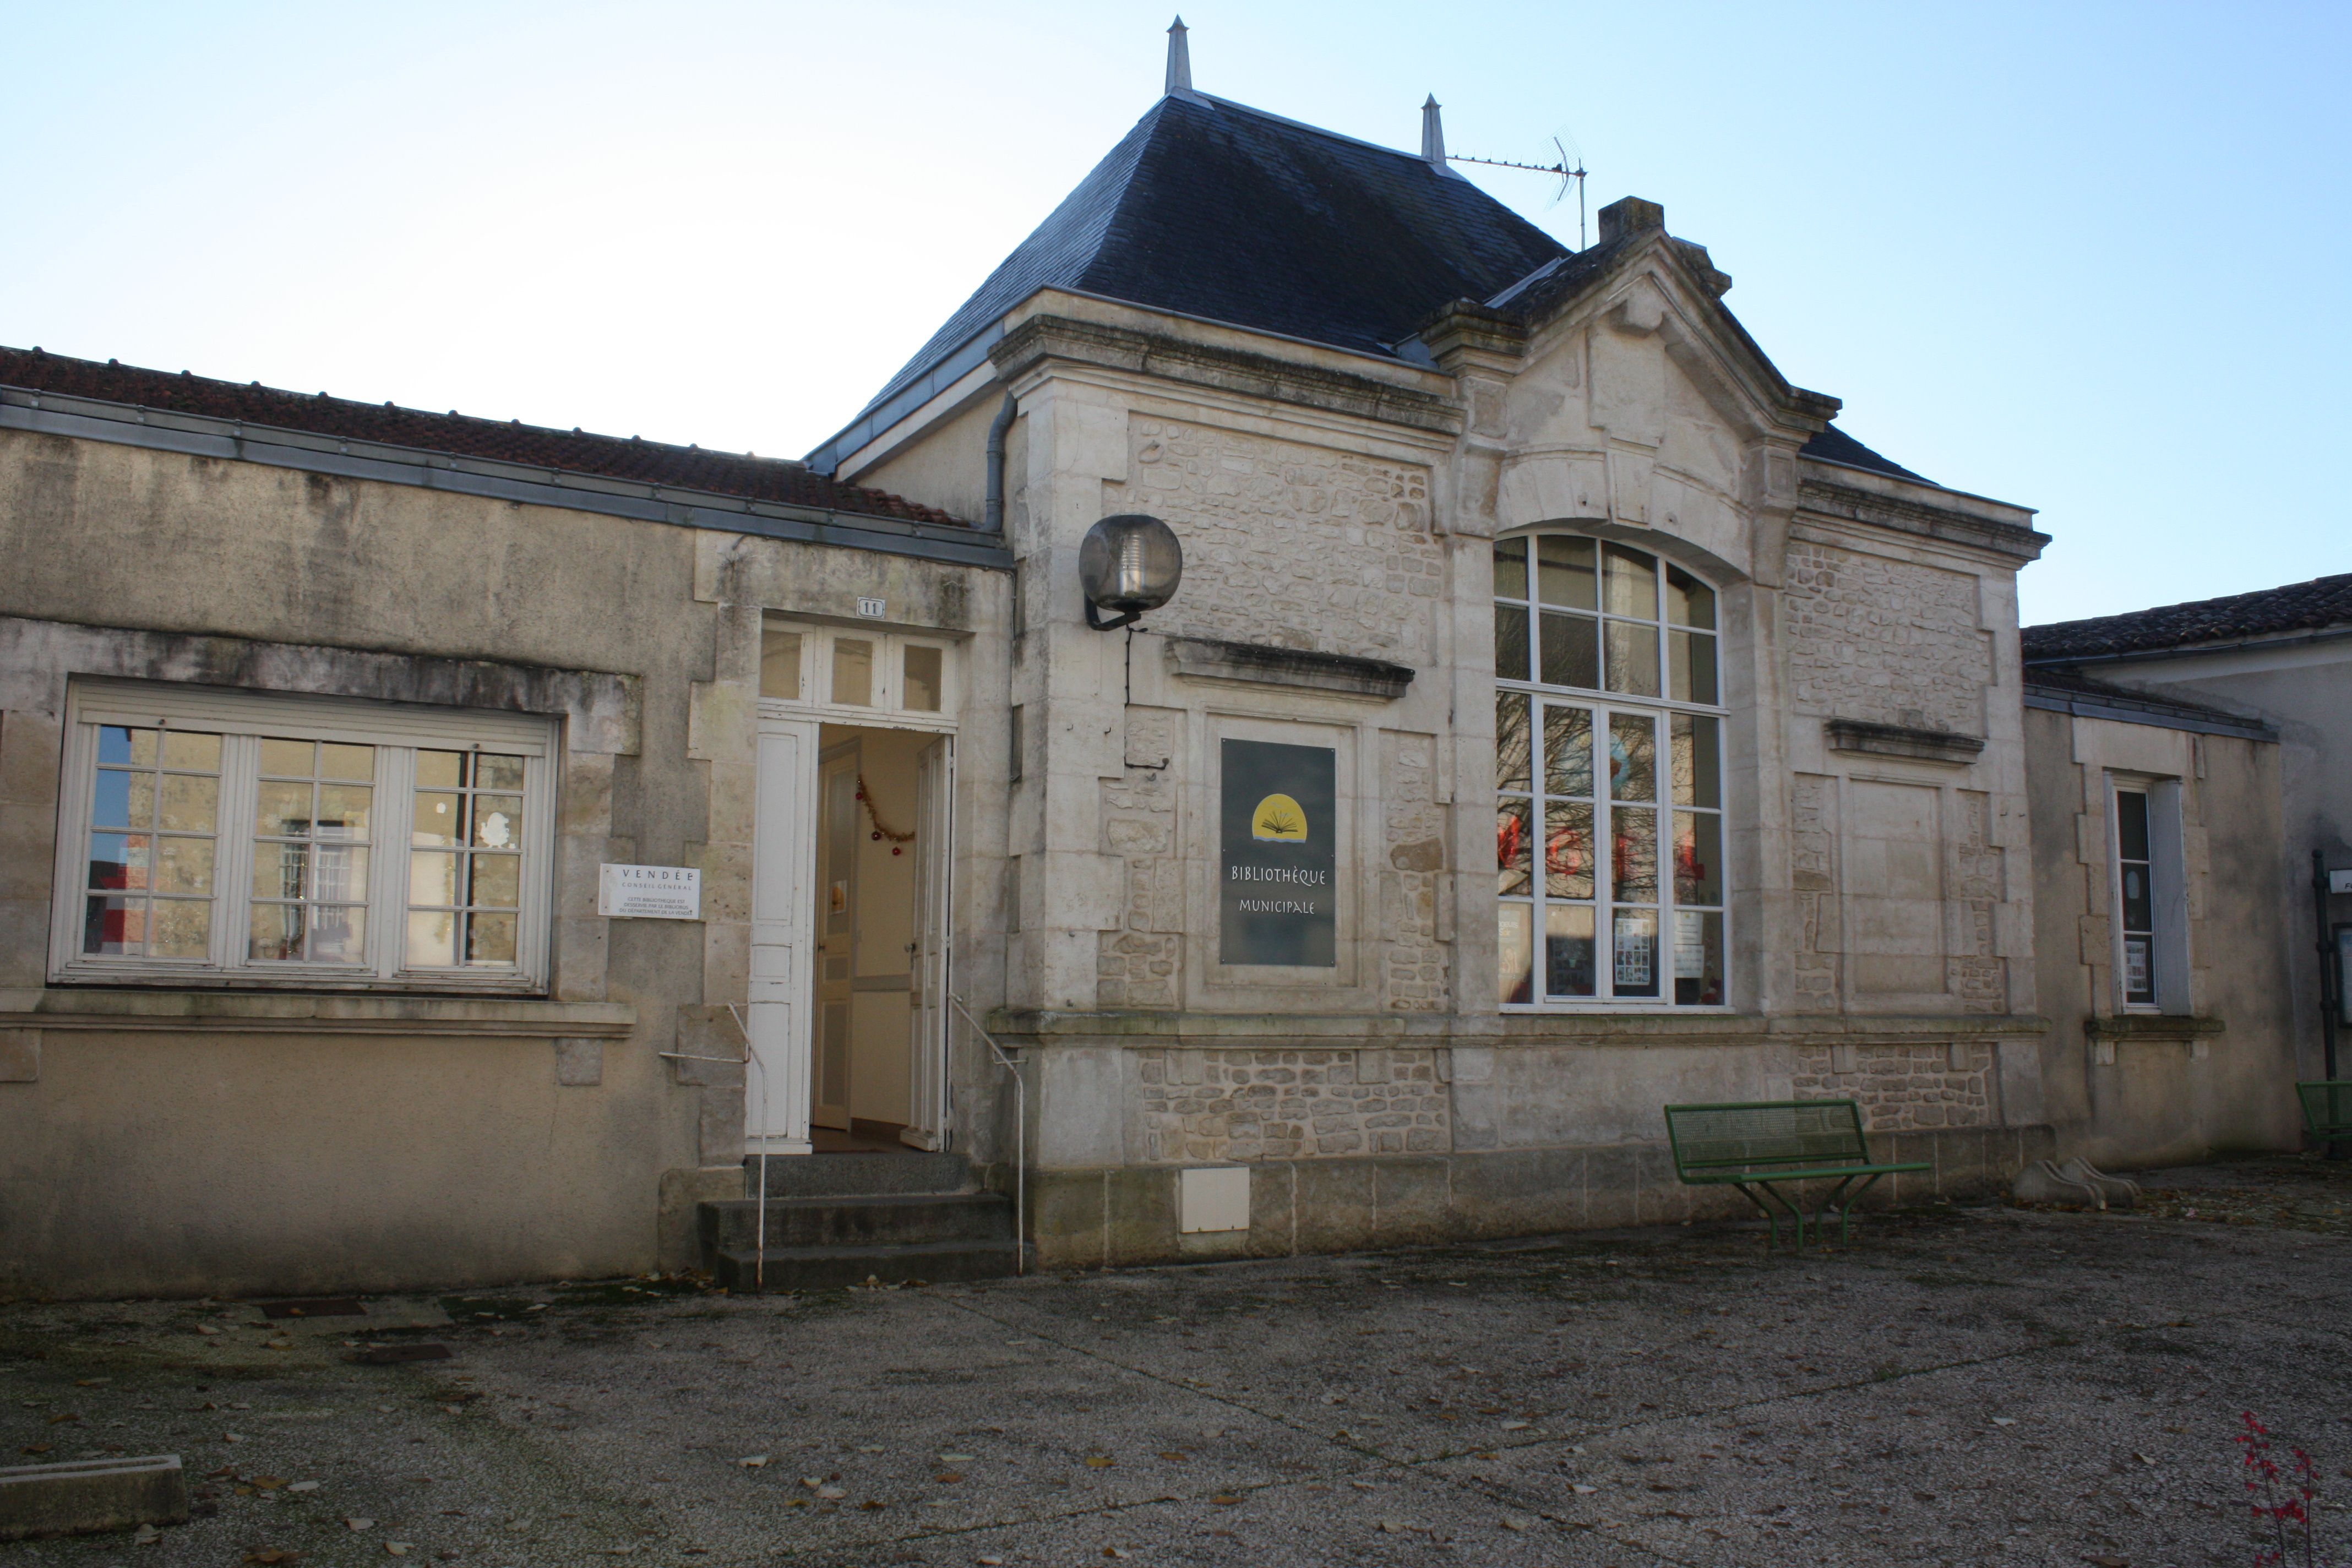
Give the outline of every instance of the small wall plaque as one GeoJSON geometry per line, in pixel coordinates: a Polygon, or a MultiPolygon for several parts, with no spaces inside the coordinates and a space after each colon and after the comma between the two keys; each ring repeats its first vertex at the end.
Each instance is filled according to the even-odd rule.
{"type": "Polygon", "coordinates": [[[866,618],[883,618],[887,612],[886,599],[876,597],[860,597],[857,601],[857,616],[866,618]]]}
{"type": "Polygon", "coordinates": [[[608,864],[600,867],[599,915],[619,918],[699,920],[699,873],[698,868],[608,864]]]}

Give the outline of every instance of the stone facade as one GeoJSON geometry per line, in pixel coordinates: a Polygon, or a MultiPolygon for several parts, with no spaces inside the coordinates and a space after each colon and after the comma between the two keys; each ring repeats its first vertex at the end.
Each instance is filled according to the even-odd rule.
{"type": "Polygon", "coordinates": [[[1271,1050],[1163,1049],[1139,1052],[1137,1062],[1145,1162],[1192,1163],[1434,1152],[1451,1149],[1450,1102],[1433,1052],[1426,1050],[1271,1050]]]}
{"type": "Polygon", "coordinates": [[[1994,679],[1990,634],[1981,623],[1979,584],[1974,575],[1797,538],[1789,543],[1784,599],[1792,703],[1799,712],[1980,736],[1985,730],[1984,689],[1994,679]]]}
{"type": "Polygon", "coordinates": [[[1861,1104],[1864,1124],[1875,1133],[1987,1126],[1999,1122],[1994,1050],[1982,1046],[1957,1043],[1924,1045],[1804,1046],[1798,1048],[1790,1085],[1794,1098],[1853,1099],[1861,1104]]]}

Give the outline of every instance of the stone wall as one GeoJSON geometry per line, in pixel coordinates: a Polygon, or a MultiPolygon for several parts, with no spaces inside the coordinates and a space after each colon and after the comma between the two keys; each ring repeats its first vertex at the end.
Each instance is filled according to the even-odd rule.
{"type": "Polygon", "coordinates": [[[1432,1050],[1180,1049],[1137,1052],[1143,1161],[1189,1163],[1448,1151],[1451,1147],[1450,1100],[1432,1050]]]}
{"type": "Polygon", "coordinates": [[[1853,552],[1813,541],[1792,539],[1788,547],[1783,611],[1793,705],[1801,712],[1982,736],[1985,732],[1984,689],[1994,678],[1990,637],[1980,624],[1978,579],[1970,575],[1853,552]]]}
{"type": "Polygon", "coordinates": [[[1125,858],[1125,886],[1119,929],[1097,932],[1097,1002],[1103,1007],[1167,1009],[1179,1005],[1184,921],[1182,866],[1176,840],[1176,788],[1164,766],[1128,766],[1120,778],[1100,781],[1103,853],[1125,858]]]}
{"type": "Polygon", "coordinates": [[[1853,1099],[1861,1103],[1864,1126],[1872,1134],[1994,1125],[1998,1119],[1994,1100],[1995,1053],[1989,1046],[1937,1043],[1922,1045],[1798,1046],[1791,1086],[1793,1099],[1853,1099]]]}
{"type": "Polygon", "coordinates": [[[1193,636],[1375,658],[1417,666],[1432,661],[1433,610],[1444,592],[1444,552],[1432,534],[1427,469],[1297,443],[1279,442],[1207,426],[1135,416],[1131,423],[1130,483],[1104,485],[1106,508],[1144,510],[1166,518],[1185,549],[1184,585],[1160,629],[1193,636]]]}
{"type": "Polygon", "coordinates": [[[1381,735],[1381,784],[1386,862],[1380,878],[1384,999],[1390,1009],[1437,1013],[1450,1008],[1450,945],[1442,942],[1439,928],[1446,812],[1436,801],[1435,737],[1385,731],[1381,735]]]}

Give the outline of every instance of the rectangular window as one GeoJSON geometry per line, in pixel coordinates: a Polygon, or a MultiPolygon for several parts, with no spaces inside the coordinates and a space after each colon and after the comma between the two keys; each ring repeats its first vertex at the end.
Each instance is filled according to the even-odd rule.
{"type": "Polygon", "coordinates": [[[875,713],[899,713],[928,728],[933,720],[942,724],[955,714],[960,700],[957,656],[952,642],[942,638],[789,623],[771,613],[764,622],[761,647],[760,697],[762,702],[806,709],[857,710],[841,715],[846,722],[871,722],[875,713]]]}
{"type": "Polygon", "coordinates": [[[52,973],[58,979],[349,985],[395,984],[528,991],[541,988],[551,894],[553,724],[542,719],[339,700],[286,697],[127,682],[77,682],[70,692],[52,973]]]}
{"type": "Polygon", "coordinates": [[[2189,1012],[2187,933],[2179,780],[2110,776],[2111,918],[2116,999],[2121,1009],[2168,1013],[2189,1012]]]}

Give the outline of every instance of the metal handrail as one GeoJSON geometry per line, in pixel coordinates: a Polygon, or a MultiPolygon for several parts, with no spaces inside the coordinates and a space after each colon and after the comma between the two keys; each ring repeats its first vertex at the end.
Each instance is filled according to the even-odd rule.
{"type": "MultiPolygon", "coordinates": [[[[743,1018],[734,1003],[726,1005],[744,1040],[744,1055],[739,1058],[727,1058],[677,1052],[656,1052],[657,1056],[666,1059],[703,1062],[745,1067],[757,1076],[760,1101],[764,1111],[766,1105],[764,1068],[758,1058],[743,1018]]],[[[764,1294],[764,1266],[766,1173],[768,1154],[767,1134],[763,1132],[758,1156],[758,1185],[755,1212],[755,1291],[764,1294]]]]}
{"type": "Polygon", "coordinates": [[[998,1066],[1012,1073],[1016,1089],[1016,1274],[1025,1274],[1026,1247],[1025,1173],[1025,1081],[1018,1061],[1008,1054],[974,1016],[960,997],[949,990],[946,999],[974,1032],[986,1043],[998,1066]]]}

